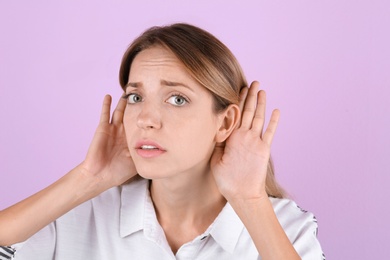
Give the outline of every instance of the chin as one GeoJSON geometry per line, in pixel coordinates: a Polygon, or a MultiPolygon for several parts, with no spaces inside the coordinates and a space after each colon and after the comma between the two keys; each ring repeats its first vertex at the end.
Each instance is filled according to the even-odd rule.
{"type": "Polygon", "coordinates": [[[159,179],[168,177],[168,175],[164,173],[161,169],[153,169],[153,167],[136,167],[138,175],[145,179],[153,180],[154,179],[159,179]]]}
{"type": "Polygon", "coordinates": [[[146,173],[146,174],[142,172],[138,172],[138,175],[145,179],[150,180],[156,179],[154,178],[156,177],[152,174],[146,173]]]}

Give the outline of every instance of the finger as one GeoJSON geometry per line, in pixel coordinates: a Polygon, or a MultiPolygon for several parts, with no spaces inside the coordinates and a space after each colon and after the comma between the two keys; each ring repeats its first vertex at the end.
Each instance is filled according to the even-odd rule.
{"type": "Polygon", "coordinates": [[[280,111],[277,109],[275,109],[272,113],[270,121],[266,130],[263,136],[262,140],[270,146],[271,146],[273,138],[275,134],[278,124],[280,116],[280,111]]]}
{"type": "Polygon", "coordinates": [[[110,95],[106,95],[104,98],[103,102],[102,111],[101,109],[100,123],[108,123],[110,119],[110,111],[111,101],[111,97],[110,95]]]}
{"type": "MultiPolygon", "coordinates": [[[[239,103],[239,107],[241,114],[241,119],[242,117],[245,101],[248,93],[248,87],[244,87],[240,90],[239,103]]],[[[237,127],[240,127],[242,122],[240,119],[240,122],[237,127]]]]}
{"type": "Polygon", "coordinates": [[[249,88],[247,87],[243,87],[240,91],[239,101],[239,105],[240,111],[243,111],[245,102],[248,92],[249,88]]]}
{"type": "Polygon", "coordinates": [[[255,80],[251,85],[248,92],[247,96],[245,100],[245,104],[244,106],[241,124],[241,128],[242,127],[246,129],[250,129],[252,125],[253,118],[255,113],[257,100],[257,94],[259,86],[259,83],[255,80]]]}
{"type": "Polygon", "coordinates": [[[117,105],[112,117],[112,123],[115,124],[121,124],[123,121],[124,112],[126,105],[126,100],[124,98],[120,98],[117,105]]]}
{"type": "Polygon", "coordinates": [[[257,95],[257,102],[256,109],[252,124],[252,130],[256,132],[254,133],[260,136],[262,135],[265,120],[266,102],[266,95],[265,91],[259,91],[257,95]]]}

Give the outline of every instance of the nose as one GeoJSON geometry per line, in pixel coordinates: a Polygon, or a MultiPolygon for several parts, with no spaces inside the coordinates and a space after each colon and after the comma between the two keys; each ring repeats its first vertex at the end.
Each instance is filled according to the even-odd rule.
{"type": "Polygon", "coordinates": [[[137,125],[139,128],[146,129],[160,129],[162,125],[160,112],[159,108],[158,108],[149,102],[145,101],[143,103],[142,101],[142,106],[137,118],[137,125]]]}

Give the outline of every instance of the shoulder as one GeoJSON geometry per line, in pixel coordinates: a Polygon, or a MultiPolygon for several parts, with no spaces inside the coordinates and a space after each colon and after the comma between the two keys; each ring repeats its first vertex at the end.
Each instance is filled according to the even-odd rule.
{"type": "Polygon", "coordinates": [[[307,222],[314,223],[317,227],[317,222],[316,218],[313,213],[310,212],[299,207],[295,201],[288,199],[270,198],[270,199],[274,209],[275,213],[282,225],[294,225],[294,226],[303,224],[307,222]]]}
{"type": "Polygon", "coordinates": [[[85,217],[89,222],[90,216],[99,217],[107,219],[111,217],[116,218],[120,212],[121,208],[125,206],[131,207],[138,203],[140,199],[147,190],[147,181],[143,179],[138,179],[128,183],[120,186],[114,187],[102,193],[94,198],[90,200],[85,202],[72,210],[57,220],[57,222],[65,218],[72,218],[76,217],[75,221],[79,222],[81,217],[85,217]]]}
{"type": "Polygon", "coordinates": [[[286,234],[297,251],[303,259],[325,259],[319,242],[317,237],[318,231],[318,225],[317,220],[314,214],[301,208],[293,200],[287,199],[270,198],[272,204],[276,215],[286,234]]]}
{"type": "Polygon", "coordinates": [[[317,236],[318,227],[316,218],[314,214],[301,208],[292,200],[288,199],[270,198],[272,204],[276,215],[280,223],[288,236],[298,236],[300,232],[307,231],[312,231],[313,235],[317,236]]]}
{"type": "MultiPolygon", "coordinates": [[[[144,180],[138,180],[131,183],[117,187],[112,188],[102,193],[96,197],[78,206],[48,225],[24,242],[14,245],[10,248],[0,248],[0,259],[4,250],[10,255],[15,252],[15,259],[53,259],[54,255],[82,254],[86,252],[81,246],[88,248],[101,245],[101,241],[111,242],[118,241],[121,224],[121,214],[128,210],[130,217],[123,219],[131,224],[132,220],[141,214],[133,214],[137,208],[143,210],[143,200],[137,198],[143,198],[147,190],[147,182],[144,180]],[[81,250],[72,250],[77,247],[81,250]],[[127,199],[128,195],[132,199],[127,199]]],[[[64,257],[64,259],[72,259],[69,257],[64,257]]]]}

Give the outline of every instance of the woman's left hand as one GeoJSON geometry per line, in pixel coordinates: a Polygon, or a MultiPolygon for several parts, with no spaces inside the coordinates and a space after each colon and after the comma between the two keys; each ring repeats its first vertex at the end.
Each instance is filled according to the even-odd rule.
{"type": "Polygon", "coordinates": [[[268,125],[265,131],[263,131],[265,124],[266,96],[265,91],[259,91],[259,83],[255,81],[251,84],[250,88],[244,88],[240,94],[240,108],[242,112],[241,122],[226,141],[225,144],[217,144],[211,159],[211,169],[218,187],[223,196],[230,202],[239,202],[268,197],[265,188],[265,181],[267,172],[267,168],[270,157],[270,148],[279,119],[279,110],[274,110],[268,125]]]}

